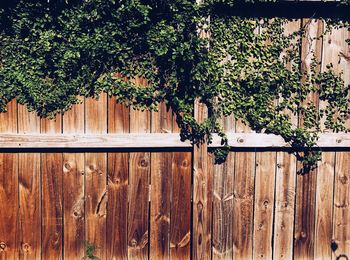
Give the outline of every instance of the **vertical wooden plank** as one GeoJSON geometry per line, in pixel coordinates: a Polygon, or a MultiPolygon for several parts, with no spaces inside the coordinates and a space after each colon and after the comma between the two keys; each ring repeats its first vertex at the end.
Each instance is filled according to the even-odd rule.
{"type": "MultiPolygon", "coordinates": [[[[40,259],[41,255],[41,199],[40,182],[41,178],[40,163],[40,153],[20,153],[19,158],[18,172],[19,174],[19,191],[20,213],[20,258],[27,259],[40,259]]],[[[34,112],[28,112],[26,106],[18,105],[18,129],[19,133],[40,133],[40,120],[34,112]]]]}
{"type": "Polygon", "coordinates": [[[342,256],[345,260],[349,257],[350,253],[350,227],[349,223],[350,215],[350,209],[349,205],[350,197],[350,181],[349,183],[350,175],[350,152],[336,152],[335,184],[334,205],[334,213],[333,236],[333,246],[336,246],[333,259],[341,259],[342,256]]]}
{"type": "MultiPolygon", "coordinates": [[[[168,152],[153,152],[151,155],[151,183],[150,204],[150,259],[168,259],[170,254],[169,234],[170,230],[170,204],[171,188],[172,166],[172,153],[168,152]]],[[[167,108],[164,102],[158,106],[158,111],[152,113],[152,133],[168,133],[172,132],[172,116],[171,112],[167,112],[167,108]]]]}
{"type": "MultiPolygon", "coordinates": [[[[17,165],[18,161],[18,155],[13,153],[0,153],[0,231],[0,260],[11,259],[18,259],[18,207],[19,209],[18,200],[18,169],[17,165]]],[[[17,133],[17,105],[15,99],[8,104],[8,111],[5,113],[0,113],[0,133],[17,133]]]]}
{"type": "MultiPolygon", "coordinates": [[[[130,154],[129,177],[129,204],[128,221],[129,219],[128,228],[128,257],[138,259],[148,259],[148,254],[149,232],[148,228],[149,224],[149,186],[150,164],[150,152],[134,152],[130,154]]],[[[130,110],[130,133],[146,133],[150,132],[150,111],[143,111],[130,110]]],[[[146,84],[143,80],[137,78],[136,83],[141,86],[146,84]]]]}
{"type": "MultiPolygon", "coordinates": [[[[170,235],[170,259],[190,259],[191,255],[191,223],[192,219],[191,217],[192,193],[191,195],[192,187],[192,152],[174,152],[172,157],[171,204],[171,210],[170,214],[171,218],[170,235]]],[[[173,133],[179,133],[180,130],[176,122],[176,117],[173,116],[173,133]]]]}
{"type": "MultiPolygon", "coordinates": [[[[350,189],[349,180],[350,174],[349,170],[350,160],[350,152],[337,152],[335,156],[336,163],[335,170],[334,198],[333,213],[333,239],[332,239],[334,248],[333,259],[350,258],[350,227],[349,223],[350,215],[350,209],[349,205],[350,197],[350,189]]],[[[333,66],[334,71],[339,72],[343,72],[343,78],[346,86],[350,84],[350,63],[349,59],[350,55],[349,47],[345,40],[350,38],[350,33],[346,27],[341,29],[334,29],[331,33],[326,35],[324,45],[325,53],[324,51],[325,58],[324,62],[325,66],[331,62],[333,66]]],[[[346,126],[350,128],[350,120],[346,120],[346,126]]],[[[327,221],[327,226],[323,227],[328,230],[329,226],[327,221]]],[[[329,240],[330,236],[327,236],[327,240],[329,240]]]]}
{"type": "MultiPolygon", "coordinates": [[[[233,256],[233,208],[233,192],[234,170],[234,159],[235,155],[234,152],[230,152],[226,159],[226,161],[222,164],[213,165],[213,218],[212,222],[213,227],[212,250],[212,259],[231,259],[233,256]]],[[[222,119],[224,129],[227,133],[234,132],[235,122],[233,115],[229,116],[229,117],[222,119]]]]}
{"type": "MultiPolygon", "coordinates": [[[[306,174],[297,176],[296,199],[295,228],[294,258],[307,259],[313,258],[314,252],[315,226],[315,211],[316,205],[315,201],[317,176],[317,171],[316,169],[306,174]]],[[[316,37],[322,34],[323,28],[322,20],[304,19],[302,21],[304,27],[306,24],[306,34],[302,41],[302,50],[301,54],[302,70],[309,73],[311,70],[312,59],[314,54],[319,61],[321,58],[321,54],[322,42],[319,40],[315,40],[316,37]]],[[[318,106],[318,97],[315,95],[310,95],[305,102],[313,101],[316,106],[318,106]]],[[[297,163],[298,172],[301,169],[302,165],[297,163]]],[[[301,116],[299,119],[301,126],[303,123],[303,119],[301,116]]]]}
{"type": "MultiPolygon", "coordinates": [[[[80,259],[84,254],[85,228],[85,209],[84,186],[84,153],[63,153],[63,194],[64,228],[64,247],[63,251],[64,255],[64,259],[80,259]]],[[[84,103],[75,105],[63,115],[63,131],[65,134],[84,133],[84,103]]]]}
{"type": "MultiPolygon", "coordinates": [[[[193,234],[192,247],[192,257],[195,259],[211,259],[211,237],[212,203],[212,175],[210,174],[208,164],[212,162],[210,160],[213,158],[208,158],[207,142],[199,145],[194,145],[193,156],[193,214],[193,226],[192,230],[193,234]]],[[[198,122],[203,122],[208,115],[207,107],[196,99],[194,106],[195,106],[195,117],[198,122]]]]}
{"type": "Polygon", "coordinates": [[[273,224],[274,189],[276,162],[276,152],[257,152],[256,155],[255,196],[254,219],[254,232],[253,241],[254,239],[253,256],[254,259],[272,259],[273,224]]]}
{"type": "MultiPolygon", "coordinates": [[[[296,159],[295,155],[285,152],[277,152],[275,197],[275,209],[274,216],[275,220],[274,225],[273,250],[273,259],[292,259],[293,255],[294,221],[295,197],[296,177],[296,159]]],[[[290,21],[284,25],[284,32],[286,36],[290,35],[300,29],[301,23],[301,19],[290,21]]],[[[289,111],[285,111],[290,117],[293,126],[298,126],[298,118],[289,111]]],[[[292,69],[292,64],[289,63],[285,65],[288,69],[292,69]]]]}
{"type": "Polygon", "coordinates": [[[293,155],[286,152],[278,152],[277,155],[276,187],[275,211],[274,236],[274,259],[293,259],[293,235],[295,200],[296,174],[296,157],[293,155]]]}
{"type": "MultiPolygon", "coordinates": [[[[253,232],[253,223],[254,201],[255,156],[255,152],[236,152],[235,157],[234,195],[233,220],[234,224],[233,229],[234,259],[245,259],[252,258],[253,252],[253,242],[252,238],[253,232]]],[[[236,125],[236,132],[247,132],[251,130],[240,121],[236,125]]]]}
{"type": "Polygon", "coordinates": [[[172,194],[170,240],[170,259],[190,259],[191,251],[190,253],[191,231],[191,183],[192,165],[191,161],[192,153],[188,152],[174,152],[172,162],[172,194]]]}
{"type": "MultiPolygon", "coordinates": [[[[42,175],[42,249],[42,259],[62,259],[63,235],[63,210],[62,205],[63,179],[62,164],[63,158],[61,153],[41,153],[42,175]]],[[[45,119],[41,119],[41,133],[60,134],[61,132],[61,115],[57,115],[54,120],[45,119]]]]}
{"type": "MultiPolygon", "coordinates": [[[[107,179],[107,153],[85,153],[85,171],[86,175],[85,179],[86,205],[85,203],[86,231],[86,240],[89,242],[94,244],[97,248],[94,254],[101,259],[106,259],[106,216],[107,194],[107,189],[106,185],[107,179]]],[[[107,133],[107,95],[102,93],[98,100],[94,99],[86,99],[85,108],[85,129],[87,134],[107,133]]]]}
{"type": "MultiPolygon", "coordinates": [[[[107,251],[107,259],[127,259],[128,253],[127,235],[128,219],[128,195],[129,161],[129,153],[121,152],[116,153],[108,153],[108,191],[107,214],[107,228],[107,241],[106,247],[107,251]]],[[[130,110],[124,106],[116,103],[115,97],[108,100],[108,133],[129,133],[129,116],[130,110]]]]}
{"type": "MultiPolygon", "coordinates": [[[[331,247],[333,222],[332,223],[333,207],[334,183],[335,157],[335,152],[323,152],[321,161],[318,168],[318,172],[316,196],[316,215],[315,238],[315,247],[314,258],[331,259],[332,253],[331,247]]],[[[321,70],[326,71],[326,65],[332,63],[335,71],[339,73],[345,67],[338,63],[340,52],[346,51],[348,48],[345,42],[345,34],[342,34],[341,30],[335,30],[330,34],[325,35],[323,39],[323,46],[321,70]]],[[[320,104],[320,109],[325,109],[326,105],[323,101],[320,104]]],[[[326,130],[320,129],[324,132],[326,130]]]]}
{"type": "Polygon", "coordinates": [[[333,198],[334,176],[335,156],[335,152],[322,152],[322,159],[318,166],[318,170],[316,194],[316,201],[315,240],[314,259],[331,259],[332,254],[331,250],[332,232],[332,214],[333,198]]]}

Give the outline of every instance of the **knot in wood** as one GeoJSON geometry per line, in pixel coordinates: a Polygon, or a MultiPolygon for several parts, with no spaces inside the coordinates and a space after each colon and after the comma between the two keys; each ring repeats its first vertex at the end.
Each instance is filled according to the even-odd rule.
{"type": "Polygon", "coordinates": [[[71,167],[70,163],[66,162],[64,165],[64,166],[68,172],[69,171],[70,171],[72,167],[71,167]]]}
{"type": "Polygon", "coordinates": [[[189,164],[188,160],[183,160],[182,163],[182,167],[188,167],[189,165],[189,164]]]}
{"type": "Polygon", "coordinates": [[[148,162],[144,159],[141,159],[139,163],[139,166],[142,167],[147,167],[148,166],[148,162]]]}
{"type": "Polygon", "coordinates": [[[264,207],[267,208],[269,204],[269,200],[264,200],[263,203],[264,207]]]}
{"type": "Polygon", "coordinates": [[[283,166],[279,163],[277,163],[277,168],[281,168],[283,166]]]}
{"type": "Polygon", "coordinates": [[[342,142],[342,140],[343,139],[339,138],[337,139],[336,140],[336,141],[338,144],[342,142]]]}
{"type": "Polygon", "coordinates": [[[131,247],[136,247],[137,245],[137,241],[134,237],[130,242],[131,247]]]}
{"type": "Polygon", "coordinates": [[[30,252],[31,248],[31,246],[27,243],[23,243],[22,245],[22,249],[25,254],[28,254],[30,252]]]}
{"type": "Polygon", "coordinates": [[[346,184],[348,181],[348,177],[344,175],[343,175],[340,177],[340,181],[342,184],[346,184]]]}
{"type": "Polygon", "coordinates": [[[0,252],[6,251],[5,250],[7,246],[5,242],[0,242],[0,252]]]}

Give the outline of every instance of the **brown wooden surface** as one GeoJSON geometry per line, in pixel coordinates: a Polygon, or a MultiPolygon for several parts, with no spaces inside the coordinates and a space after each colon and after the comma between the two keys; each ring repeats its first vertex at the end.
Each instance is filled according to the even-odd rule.
{"type": "Polygon", "coordinates": [[[192,156],[191,152],[182,153],[184,152],[173,152],[172,167],[172,187],[171,208],[170,247],[170,255],[171,259],[190,259],[191,251],[191,200],[191,194],[192,156]]]}
{"type": "MultiPolygon", "coordinates": [[[[168,259],[170,254],[170,242],[169,238],[170,226],[170,209],[172,170],[172,153],[164,152],[156,152],[151,154],[151,178],[150,209],[150,259],[168,259]]],[[[172,132],[172,113],[167,111],[166,105],[164,103],[159,105],[158,111],[152,113],[152,132],[168,133],[172,132]]]]}
{"type": "MultiPolygon", "coordinates": [[[[233,255],[233,203],[234,164],[235,152],[230,152],[225,163],[214,165],[213,174],[213,219],[212,242],[212,259],[231,259],[233,255]]],[[[224,130],[230,133],[234,132],[235,128],[235,121],[233,115],[222,120],[224,126],[224,130]]]]}
{"type": "Polygon", "coordinates": [[[272,243],[273,239],[273,222],[274,200],[274,190],[276,163],[276,152],[258,152],[256,155],[256,169],[255,182],[254,225],[254,230],[253,239],[254,243],[253,250],[253,259],[272,259],[273,251],[272,243]]]}
{"type": "MultiPolygon", "coordinates": [[[[0,231],[0,260],[13,259],[17,259],[19,255],[18,239],[19,235],[19,229],[18,222],[19,218],[18,179],[18,155],[13,153],[0,153],[0,231]]],[[[8,104],[8,113],[0,113],[0,132],[3,133],[10,132],[14,133],[17,132],[17,105],[15,101],[13,101],[8,104]]]]}
{"type": "MultiPolygon", "coordinates": [[[[84,153],[63,153],[63,201],[64,223],[64,246],[63,251],[65,259],[77,259],[84,256],[85,226],[85,213],[84,174],[84,153]]],[[[79,104],[74,106],[71,110],[65,113],[63,117],[63,133],[69,134],[72,133],[84,133],[84,104],[79,104]]]]}
{"type": "MultiPolygon", "coordinates": [[[[107,242],[106,246],[107,254],[107,259],[126,259],[128,255],[128,189],[129,167],[129,153],[108,153],[108,192],[107,215],[107,227],[115,227],[113,228],[107,228],[107,242]]],[[[117,104],[115,98],[110,98],[108,101],[108,133],[129,133],[129,109],[119,104],[117,104]]]]}
{"type": "MultiPolygon", "coordinates": [[[[274,220],[273,251],[273,259],[292,259],[293,255],[294,225],[295,195],[296,179],[296,157],[292,154],[284,152],[277,152],[276,165],[275,199],[274,220]]],[[[284,26],[285,31],[284,32],[286,36],[290,35],[301,29],[301,19],[290,21],[284,26]]],[[[298,124],[298,117],[290,112],[287,112],[291,119],[292,125],[297,126],[298,124]]],[[[287,62],[286,67],[291,70],[293,64],[287,62]]]]}
{"type": "MultiPolygon", "coordinates": [[[[211,215],[212,207],[212,176],[208,170],[213,167],[208,167],[208,164],[212,162],[212,158],[208,156],[207,149],[205,142],[202,146],[195,145],[193,151],[193,192],[193,226],[192,255],[194,259],[211,259],[211,233],[212,213],[211,215]]],[[[198,99],[195,103],[195,117],[198,122],[202,122],[207,116],[208,111],[206,107],[198,102],[198,99]]]]}
{"type": "MultiPolygon", "coordinates": [[[[93,243],[96,247],[95,255],[102,259],[106,259],[106,210],[108,197],[107,190],[107,153],[85,153],[85,197],[86,235],[86,241],[93,243]]],[[[102,94],[98,100],[90,99],[86,99],[85,104],[85,133],[107,133],[107,98],[106,94],[102,94]]]]}
{"type": "MultiPolygon", "coordinates": [[[[305,175],[297,175],[296,194],[295,232],[294,251],[294,257],[296,258],[305,259],[312,258],[314,254],[315,230],[315,215],[316,205],[315,201],[317,177],[317,169],[316,169],[305,175]]],[[[315,39],[323,33],[323,24],[321,20],[307,19],[302,19],[302,25],[306,30],[306,37],[303,38],[301,54],[302,70],[308,73],[311,71],[312,59],[315,56],[317,60],[321,60],[322,42],[320,39],[315,39]]],[[[312,101],[318,108],[318,98],[315,94],[309,95],[305,101],[305,103],[312,101]]],[[[299,119],[299,124],[303,126],[303,118],[301,115],[299,119]]],[[[298,172],[302,168],[301,164],[299,162],[297,166],[298,172]]],[[[319,66],[315,69],[318,71],[320,70],[319,66]]]]}
{"type": "MultiPolygon", "coordinates": [[[[350,187],[349,183],[350,173],[349,171],[350,167],[350,152],[337,152],[335,156],[335,170],[333,212],[333,233],[332,240],[334,248],[332,259],[341,259],[342,256],[345,259],[350,257],[350,228],[349,224],[350,214],[350,187]]],[[[349,38],[350,32],[345,28],[334,30],[325,37],[325,45],[328,51],[324,53],[333,60],[338,60],[334,64],[335,71],[339,72],[343,72],[343,78],[346,85],[350,85],[350,72],[349,68],[350,62],[348,58],[350,54],[349,47],[344,41],[344,40],[349,38]]],[[[349,118],[346,122],[346,126],[350,128],[350,121],[349,118]]]]}
{"type": "MultiPolygon", "coordinates": [[[[25,153],[19,155],[18,171],[19,175],[19,188],[20,218],[19,222],[20,228],[19,240],[20,248],[20,258],[31,259],[39,259],[41,254],[41,188],[40,153],[25,153]]],[[[40,119],[32,112],[28,112],[25,106],[18,105],[18,129],[19,133],[34,133],[32,132],[40,133],[40,119]]]]}
{"type": "MultiPolygon", "coordinates": [[[[41,170],[42,178],[41,182],[42,192],[42,201],[41,199],[42,211],[41,215],[42,221],[42,244],[41,257],[45,259],[62,259],[63,235],[63,210],[62,205],[63,193],[63,175],[62,166],[63,158],[62,153],[41,153],[41,170]]],[[[44,119],[41,120],[41,133],[61,133],[62,127],[61,115],[58,115],[54,120],[44,119]]]]}
{"type": "MultiPolygon", "coordinates": [[[[149,252],[148,248],[149,244],[149,200],[150,162],[150,152],[135,152],[130,154],[130,159],[129,170],[131,174],[129,176],[129,192],[128,233],[128,258],[147,259],[149,252]]],[[[130,133],[145,133],[150,132],[151,123],[150,120],[151,116],[149,111],[144,111],[130,110],[130,133]]],[[[141,79],[137,79],[137,83],[141,86],[145,84],[141,79]]]]}
{"type": "MultiPolygon", "coordinates": [[[[235,161],[234,193],[233,230],[237,230],[233,232],[234,259],[247,259],[252,257],[253,253],[253,226],[254,218],[253,220],[254,204],[254,186],[255,164],[255,152],[236,152],[235,161]]],[[[237,122],[236,127],[236,131],[239,132],[252,131],[241,122],[237,122]]]]}

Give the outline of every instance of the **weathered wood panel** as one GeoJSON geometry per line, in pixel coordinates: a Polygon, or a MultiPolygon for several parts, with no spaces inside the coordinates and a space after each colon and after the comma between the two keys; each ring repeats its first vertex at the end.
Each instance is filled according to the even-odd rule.
{"type": "Polygon", "coordinates": [[[338,152],[336,155],[335,178],[334,195],[334,214],[333,233],[333,237],[332,246],[334,249],[334,259],[341,259],[342,256],[346,260],[350,255],[350,227],[349,223],[350,215],[350,208],[349,204],[350,198],[350,181],[349,183],[350,175],[350,152],[338,152]]]}
{"type": "MultiPolygon", "coordinates": [[[[102,259],[106,259],[106,210],[108,197],[107,190],[107,153],[85,153],[85,195],[86,237],[86,241],[93,243],[96,247],[95,255],[102,259]]],[[[98,100],[92,99],[86,99],[85,104],[85,133],[107,133],[107,94],[102,94],[98,100]]]]}
{"type": "MultiPolygon", "coordinates": [[[[19,175],[19,192],[20,214],[20,219],[19,223],[20,227],[20,258],[40,259],[41,253],[41,184],[40,153],[23,153],[19,155],[18,171],[19,175]]],[[[33,112],[29,112],[25,106],[19,105],[18,108],[18,129],[19,133],[40,133],[40,120],[33,112]]]]}
{"type": "MultiPolygon", "coordinates": [[[[63,210],[62,205],[63,193],[63,175],[62,166],[63,158],[62,153],[41,153],[41,162],[42,178],[41,182],[42,190],[42,199],[41,203],[42,207],[42,244],[41,257],[44,259],[62,259],[63,235],[63,210]]],[[[61,133],[62,124],[61,115],[58,115],[54,120],[44,119],[41,120],[41,133],[61,133]]]]}
{"type": "MultiPolygon", "coordinates": [[[[350,152],[337,152],[335,156],[336,165],[335,166],[335,181],[334,190],[333,213],[333,246],[334,254],[332,255],[334,259],[349,258],[350,256],[350,228],[349,224],[350,214],[350,208],[349,204],[350,198],[349,172],[350,164],[350,152]]],[[[343,78],[346,85],[350,85],[350,72],[349,68],[350,62],[349,58],[350,54],[349,46],[344,40],[349,38],[350,33],[346,27],[338,30],[333,30],[330,34],[326,35],[324,44],[327,49],[327,55],[333,62],[334,70],[338,72],[343,72],[343,78]]],[[[350,121],[348,118],[345,125],[350,128],[350,121]]]]}
{"type": "MultiPolygon", "coordinates": [[[[212,248],[212,259],[231,259],[233,256],[233,195],[234,169],[234,163],[235,153],[230,151],[226,161],[222,164],[214,165],[213,174],[213,209],[212,248]]],[[[222,120],[225,131],[230,133],[235,130],[235,121],[233,115],[222,120]]]]}
{"type": "MultiPolygon", "coordinates": [[[[170,242],[169,238],[170,226],[170,206],[172,171],[172,153],[166,152],[155,152],[151,154],[151,182],[150,205],[150,259],[169,259],[170,251],[170,242]]],[[[159,105],[158,111],[152,113],[152,132],[168,133],[172,132],[172,115],[170,111],[168,112],[165,103],[159,105]]]]}
{"type": "MultiPolygon", "coordinates": [[[[293,242],[294,236],[293,232],[294,224],[295,195],[296,179],[296,157],[292,154],[284,152],[277,152],[276,165],[275,201],[274,218],[273,256],[274,259],[292,259],[293,255],[293,242]]],[[[290,21],[284,26],[284,32],[286,36],[290,35],[301,29],[301,19],[290,21]]],[[[287,112],[291,119],[292,123],[295,127],[298,123],[298,117],[289,111],[287,112]]],[[[285,65],[289,70],[293,70],[293,64],[289,62],[285,65]]]]}
{"type": "MultiPolygon", "coordinates": [[[[18,221],[19,219],[18,178],[18,155],[11,153],[0,153],[0,260],[13,259],[17,259],[19,255],[18,243],[19,231],[18,221]]],[[[16,101],[13,101],[8,104],[8,113],[0,113],[0,132],[3,133],[8,132],[17,133],[17,106],[16,101]]]]}
{"type": "Polygon", "coordinates": [[[254,219],[254,233],[253,238],[254,242],[253,251],[253,259],[272,259],[273,252],[272,248],[273,236],[273,228],[274,194],[274,190],[276,162],[276,152],[258,152],[256,155],[256,164],[255,187],[254,219]]]}
{"type": "MultiPolygon", "coordinates": [[[[130,154],[129,175],[129,204],[128,221],[129,219],[128,228],[128,258],[144,259],[148,259],[149,231],[149,199],[150,161],[150,152],[134,152],[130,154]]],[[[135,133],[146,133],[150,132],[151,123],[150,120],[150,111],[143,111],[130,110],[130,132],[135,133]]],[[[141,85],[146,83],[139,79],[137,83],[141,85]]]]}
{"type": "MultiPolygon", "coordinates": [[[[305,175],[297,175],[296,198],[295,231],[294,257],[302,259],[312,258],[314,254],[315,228],[315,197],[317,177],[317,170],[314,170],[305,175]]],[[[323,33],[323,24],[321,20],[307,19],[303,19],[301,25],[305,27],[306,35],[302,40],[302,49],[301,54],[302,70],[305,72],[310,73],[314,55],[317,60],[321,60],[322,41],[318,37],[323,33]]],[[[318,97],[314,94],[308,96],[305,103],[312,101],[318,108],[318,97]]],[[[303,126],[303,118],[301,115],[299,119],[299,124],[303,126]]],[[[298,162],[297,167],[299,172],[302,166],[302,165],[298,162]]],[[[317,72],[320,69],[318,65],[317,72]]]]}
{"type": "MultiPolygon", "coordinates": [[[[107,227],[114,227],[112,228],[107,228],[107,242],[106,246],[107,254],[107,259],[127,259],[128,253],[128,189],[129,167],[129,153],[108,153],[108,191],[107,214],[107,227]]],[[[110,98],[108,101],[108,133],[128,133],[130,124],[129,119],[129,109],[119,104],[117,104],[115,98],[110,98]]]]}
{"type": "MultiPolygon", "coordinates": [[[[210,174],[208,164],[211,164],[212,158],[208,156],[207,149],[207,145],[205,143],[199,146],[195,144],[193,151],[193,192],[193,227],[192,250],[192,257],[195,259],[211,259],[211,236],[212,214],[211,215],[212,207],[212,186],[213,182],[212,175],[210,174]]],[[[207,116],[207,108],[196,99],[195,106],[195,117],[198,122],[202,122],[207,116]]]]}
{"type": "MultiPolygon", "coordinates": [[[[233,231],[235,230],[233,234],[234,258],[237,259],[248,259],[253,257],[253,229],[254,195],[254,187],[255,165],[255,152],[236,152],[235,161],[234,191],[233,231]]],[[[237,122],[236,127],[236,132],[252,131],[241,122],[237,122]]]]}
{"type": "MultiPolygon", "coordinates": [[[[63,251],[65,259],[77,259],[84,256],[85,226],[85,206],[84,181],[85,177],[84,168],[84,163],[85,157],[83,153],[63,153],[63,194],[64,228],[64,246],[63,251]]],[[[84,133],[85,124],[84,123],[84,104],[73,105],[72,109],[65,113],[63,117],[63,133],[67,134],[78,133],[84,133]]]]}
{"type": "Polygon", "coordinates": [[[181,152],[174,152],[172,160],[172,185],[171,208],[170,244],[170,259],[190,259],[191,253],[190,249],[191,241],[191,193],[192,159],[192,155],[189,151],[185,153],[181,152]]]}

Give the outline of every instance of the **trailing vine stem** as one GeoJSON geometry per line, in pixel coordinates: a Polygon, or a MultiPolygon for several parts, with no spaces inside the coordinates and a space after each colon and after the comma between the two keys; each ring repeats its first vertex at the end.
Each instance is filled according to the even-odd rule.
{"type": "Polygon", "coordinates": [[[89,96],[98,97],[103,91],[116,98],[117,102],[139,109],[156,110],[159,103],[164,102],[171,108],[181,129],[181,137],[196,143],[211,140],[211,132],[218,132],[224,147],[214,150],[217,162],[223,162],[229,150],[227,138],[218,119],[231,115],[247,124],[255,131],[280,135],[297,151],[296,155],[304,164],[305,171],[309,171],[320,158],[320,152],[315,147],[319,132],[325,128],[336,132],[348,130],[345,123],[350,113],[348,96],[349,86],[345,84],[342,73],[336,73],[330,63],[321,72],[319,56],[311,50],[312,62],[308,65],[301,57],[303,39],[317,41],[334,28],[349,28],[348,22],[338,19],[323,19],[325,31],[312,38],[308,37],[308,28],[311,21],[304,23],[295,32],[285,33],[284,26],[291,21],[283,18],[248,18],[218,13],[215,4],[225,5],[229,8],[235,8],[235,0],[209,0],[200,5],[190,0],[71,0],[59,1],[19,0],[8,6],[0,7],[0,111],[6,111],[6,105],[12,98],[25,105],[40,116],[51,117],[58,113],[66,111],[79,101],[79,96],[89,96]],[[194,117],[194,102],[197,98],[211,110],[208,120],[200,124],[194,117]],[[311,96],[317,96],[324,106],[319,109],[318,102],[312,101],[311,96]],[[201,38],[197,30],[205,31],[211,37],[201,38]],[[300,118],[299,123],[295,123],[296,116],[300,118]],[[210,23],[204,18],[210,16],[210,23]]]}

